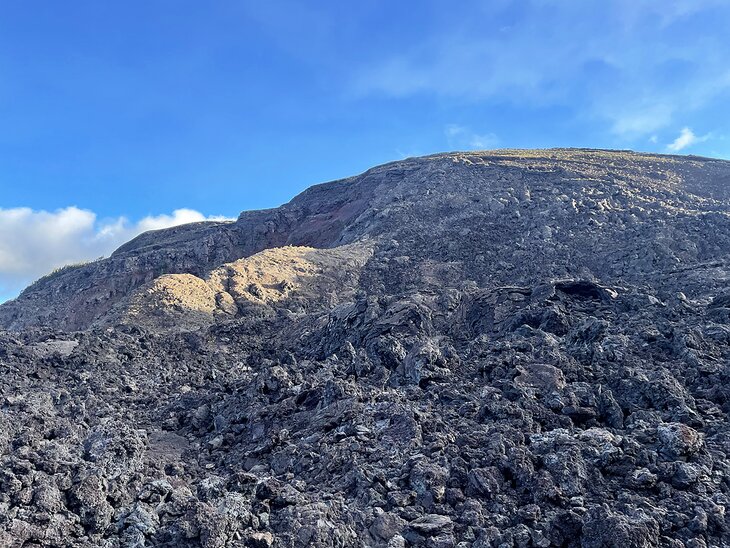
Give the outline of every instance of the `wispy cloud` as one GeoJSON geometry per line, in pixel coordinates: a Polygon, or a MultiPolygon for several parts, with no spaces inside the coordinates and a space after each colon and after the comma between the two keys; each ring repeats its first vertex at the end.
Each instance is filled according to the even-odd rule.
{"type": "Polygon", "coordinates": [[[90,260],[107,255],[123,243],[143,232],[193,222],[208,220],[225,220],[225,217],[206,217],[202,213],[189,209],[179,209],[168,215],[149,216],[133,223],[125,217],[105,220],[99,220],[94,212],[71,206],[51,212],[26,208],[0,209],[0,295],[7,296],[15,294],[33,280],[63,265],[90,260]]]}
{"type": "Polygon", "coordinates": [[[667,150],[673,152],[679,152],[695,144],[706,141],[710,138],[710,134],[699,137],[688,127],[684,127],[680,132],[680,133],[674,141],[667,146],[667,150]]]}
{"type": "Polygon", "coordinates": [[[492,148],[498,145],[499,141],[498,137],[493,133],[475,133],[470,128],[456,124],[450,124],[445,127],[444,132],[450,149],[471,150],[482,150],[492,148]]]}
{"type": "Polygon", "coordinates": [[[699,30],[697,17],[708,17],[712,10],[724,10],[722,2],[712,0],[661,2],[650,0],[622,0],[571,2],[556,0],[527,0],[518,11],[510,2],[480,3],[467,1],[471,19],[441,28],[388,57],[376,60],[355,74],[352,86],[361,95],[382,95],[398,98],[420,95],[431,95],[461,101],[535,107],[569,107],[578,117],[600,121],[611,134],[624,139],[644,138],[671,125],[680,115],[700,108],[730,92],[730,72],[726,61],[730,53],[730,43],[717,28],[699,30]],[[682,39],[682,32],[688,32],[697,39],[682,39]]]}

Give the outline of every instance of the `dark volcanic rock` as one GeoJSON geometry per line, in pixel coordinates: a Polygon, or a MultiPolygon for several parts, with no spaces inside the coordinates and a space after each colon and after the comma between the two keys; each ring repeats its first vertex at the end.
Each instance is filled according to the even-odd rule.
{"type": "Polygon", "coordinates": [[[48,276],[0,309],[0,415],[0,546],[210,547],[369,546],[730,546],[730,426],[730,162],[583,149],[447,154],[389,164],[349,179],[314,187],[279,209],[242,214],[237,222],[197,224],[141,235],[104,260],[48,276]]]}

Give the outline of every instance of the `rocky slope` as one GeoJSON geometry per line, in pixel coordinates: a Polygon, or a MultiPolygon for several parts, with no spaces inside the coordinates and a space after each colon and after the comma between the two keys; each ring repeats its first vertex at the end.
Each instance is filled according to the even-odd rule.
{"type": "Polygon", "coordinates": [[[583,546],[730,546],[730,424],[730,161],[586,150],[548,150],[445,154],[382,165],[356,177],[311,188],[279,209],[245,213],[234,223],[202,223],[141,235],[104,260],[49,276],[0,309],[0,411],[0,546],[583,546]]]}

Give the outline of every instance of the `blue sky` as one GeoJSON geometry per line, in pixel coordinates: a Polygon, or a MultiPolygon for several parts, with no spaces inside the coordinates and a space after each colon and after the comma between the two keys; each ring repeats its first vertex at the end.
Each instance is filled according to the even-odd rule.
{"type": "Polygon", "coordinates": [[[528,0],[384,2],[316,1],[247,1],[127,0],[123,2],[27,0],[3,3],[0,21],[0,299],[10,297],[35,277],[56,266],[103,255],[141,230],[214,216],[235,217],[240,210],[280,205],[311,184],[354,174],[381,162],[445,150],[514,147],[580,146],[698,154],[729,158],[730,86],[730,3],[717,0],[528,0]]]}

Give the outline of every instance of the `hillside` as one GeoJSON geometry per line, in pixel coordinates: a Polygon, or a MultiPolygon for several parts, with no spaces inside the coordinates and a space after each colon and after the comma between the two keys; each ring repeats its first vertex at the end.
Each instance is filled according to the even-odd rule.
{"type": "Polygon", "coordinates": [[[235,223],[199,223],[143,234],[102,261],[62,271],[31,286],[15,301],[0,307],[0,324],[9,330],[42,325],[64,330],[85,329],[101,321],[113,306],[128,299],[134,290],[163,274],[186,273],[203,278],[222,265],[267,249],[289,245],[325,248],[366,241],[375,246],[375,254],[363,270],[367,281],[361,289],[372,292],[384,285],[387,293],[473,281],[479,285],[532,284],[551,277],[585,276],[607,281],[638,283],[643,277],[670,271],[678,266],[697,265],[725,255],[730,239],[724,228],[730,191],[730,167],[722,161],[604,151],[554,150],[546,151],[501,151],[484,154],[445,154],[382,165],[356,177],[311,188],[281,208],[243,213],[235,223]],[[400,277],[391,260],[406,261],[415,276],[400,277]],[[710,231],[712,238],[697,237],[710,231]]]}
{"type": "Polygon", "coordinates": [[[236,222],[194,224],[143,234],[103,260],[46,276],[0,310],[0,441],[0,546],[206,546],[545,546],[730,546],[730,304],[730,161],[600,150],[553,149],[440,154],[381,165],[355,177],[312,187],[280,208],[242,213],[236,222]]]}

